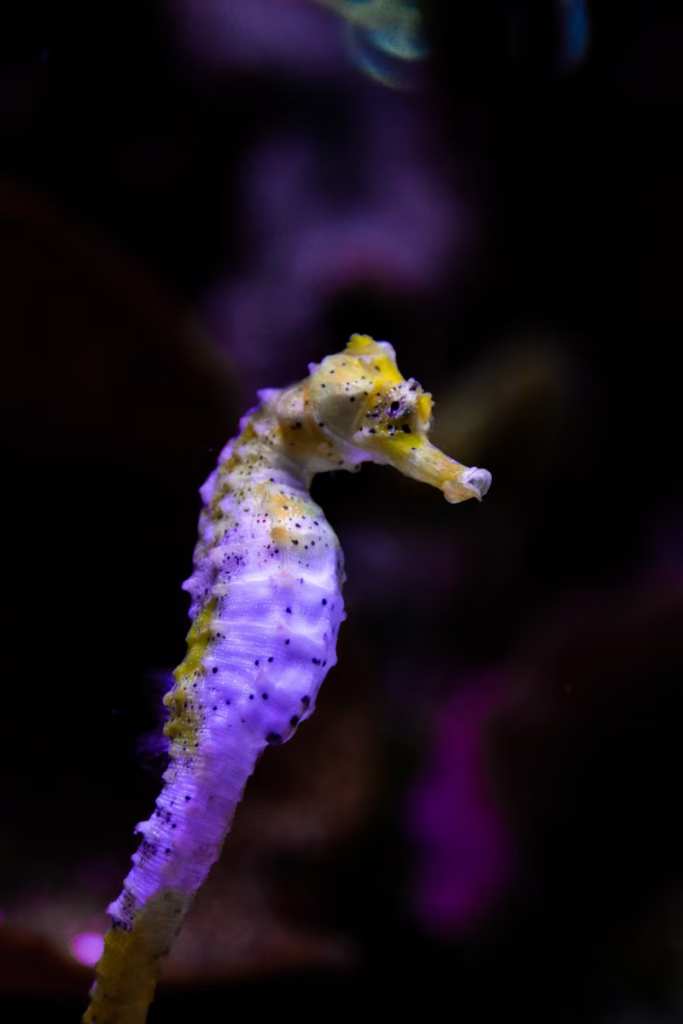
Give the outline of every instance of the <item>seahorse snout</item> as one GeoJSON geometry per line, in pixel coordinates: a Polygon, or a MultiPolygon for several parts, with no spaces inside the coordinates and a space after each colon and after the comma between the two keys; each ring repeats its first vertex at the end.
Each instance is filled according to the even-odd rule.
{"type": "MultiPolygon", "coordinates": [[[[476,467],[471,467],[439,484],[448,502],[455,503],[461,502],[471,498],[482,499],[489,489],[491,482],[491,475],[487,470],[476,467]]],[[[452,460],[445,460],[451,463],[452,460]]]]}
{"type": "Polygon", "coordinates": [[[476,496],[480,500],[489,490],[492,480],[491,473],[485,469],[475,467],[471,467],[461,476],[460,483],[466,486],[477,492],[476,496]]]}

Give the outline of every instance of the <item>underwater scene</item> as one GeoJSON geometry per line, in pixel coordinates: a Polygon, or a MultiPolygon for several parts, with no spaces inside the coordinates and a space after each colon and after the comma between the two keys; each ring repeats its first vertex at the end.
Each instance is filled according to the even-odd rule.
{"type": "Polygon", "coordinates": [[[4,471],[2,587],[4,727],[0,757],[0,1020],[156,1024],[280,1013],[311,1021],[357,1014],[498,1024],[676,1024],[683,1021],[683,848],[676,795],[683,779],[683,486],[679,468],[683,139],[683,9],[671,0],[479,0],[126,0],[116,5],[40,0],[0,12],[0,417],[4,471]]]}

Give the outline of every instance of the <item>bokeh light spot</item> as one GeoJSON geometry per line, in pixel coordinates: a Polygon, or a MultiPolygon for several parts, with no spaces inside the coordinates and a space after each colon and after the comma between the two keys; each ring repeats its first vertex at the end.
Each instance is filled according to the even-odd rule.
{"type": "Polygon", "coordinates": [[[70,944],[71,952],[75,959],[88,966],[94,966],[100,958],[102,954],[104,946],[104,935],[98,932],[84,932],[76,935],[71,939],[70,944]]]}

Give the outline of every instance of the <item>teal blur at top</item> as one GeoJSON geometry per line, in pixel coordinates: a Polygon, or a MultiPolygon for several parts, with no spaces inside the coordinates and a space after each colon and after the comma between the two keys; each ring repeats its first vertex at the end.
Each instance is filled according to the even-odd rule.
{"type": "MultiPolygon", "coordinates": [[[[422,12],[415,0],[314,0],[344,18],[346,23],[352,59],[366,74],[387,86],[397,89],[412,89],[419,81],[419,66],[431,53],[424,35],[422,12]]],[[[587,0],[546,0],[549,21],[554,25],[554,38],[541,42],[541,48],[550,51],[550,66],[559,74],[570,72],[583,63],[590,45],[591,27],[587,0]]],[[[517,37],[520,23],[528,22],[529,10],[522,0],[508,0],[498,12],[511,35],[511,41],[517,37]]],[[[491,33],[496,34],[496,12],[491,11],[491,33]]],[[[465,0],[444,0],[456,4],[465,0]]]]}
{"type": "Polygon", "coordinates": [[[422,15],[414,0],[316,0],[321,4],[344,18],[348,25],[349,43],[353,59],[362,70],[371,77],[392,88],[409,88],[413,85],[409,65],[424,60],[430,53],[423,35],[422,15]]]}

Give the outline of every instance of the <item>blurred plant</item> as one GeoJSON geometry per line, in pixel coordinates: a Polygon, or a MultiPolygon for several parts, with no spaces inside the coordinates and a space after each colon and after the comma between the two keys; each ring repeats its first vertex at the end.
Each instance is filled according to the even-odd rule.
{"type": "Polygon", "coordinates": [[[419,81],[411,65],[422,61],[430,52],[424,37],[421,11],[415,0],[314,0],[318,3],[334,11],[348,22],[348,39],[351,56],[360,68],[372,78],[391,88],[414,88],[419,81]]]}

